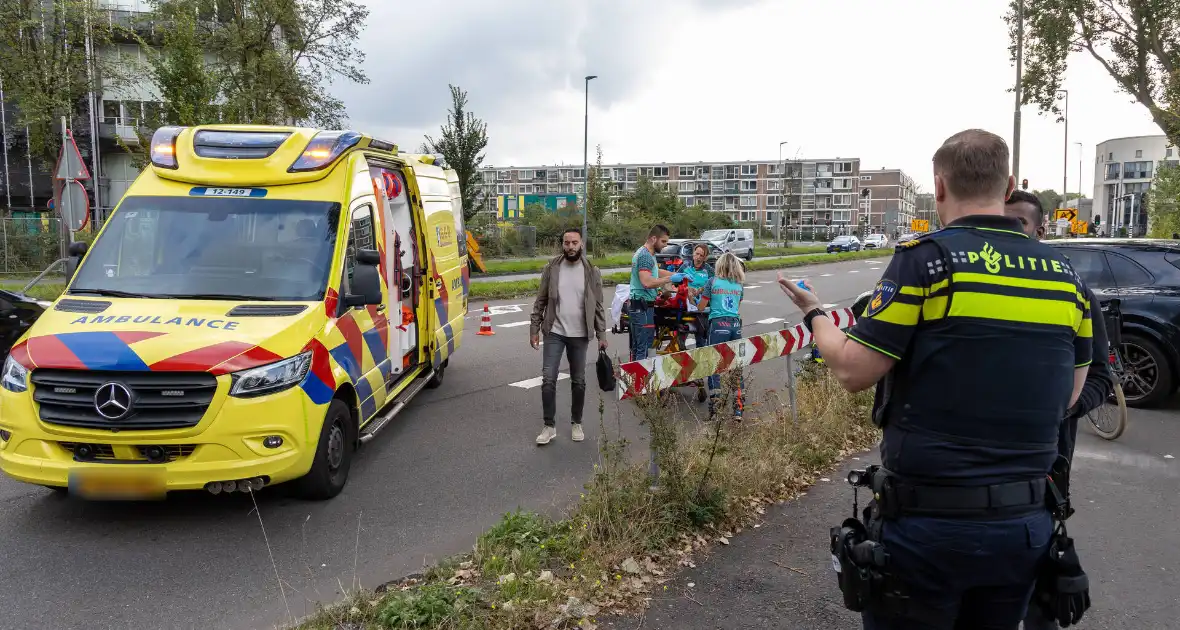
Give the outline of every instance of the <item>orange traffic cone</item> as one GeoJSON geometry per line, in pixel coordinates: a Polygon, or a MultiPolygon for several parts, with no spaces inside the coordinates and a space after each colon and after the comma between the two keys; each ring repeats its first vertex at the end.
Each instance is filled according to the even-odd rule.
{"type": "Polygon", "coordinates": [[[484,310],[481,319],[481,324],[480,329],[477,335],[491,336],[495,334],[492,328],[489,306],[485,303],[484,310]]]}

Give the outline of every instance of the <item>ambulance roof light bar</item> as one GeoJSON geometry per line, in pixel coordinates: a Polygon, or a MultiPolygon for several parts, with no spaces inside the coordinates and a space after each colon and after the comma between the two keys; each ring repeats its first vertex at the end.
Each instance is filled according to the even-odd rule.
{"type": "Polygon", "coordinates": [[[357,145],[362,140],[362,135],[354,131],[321,131],[314,136],[297,160],[289,167],[288,173],[307,172],[321,170],[331,164],[345,151],[357,145]]]}
{"type": "Polygon", "coordinates": [[[150,148],[150,160],[154,166],[173,170],[178,168],[176,145],[177,138],[186,127],[172,126],[165,126],[157,129],[152,138],[150,148]]]}

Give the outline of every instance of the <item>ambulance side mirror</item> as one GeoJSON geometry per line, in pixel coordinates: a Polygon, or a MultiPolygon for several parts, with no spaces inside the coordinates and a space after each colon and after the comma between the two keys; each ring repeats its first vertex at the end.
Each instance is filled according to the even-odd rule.
{"type": "Polygon", "coordinates": [[[66,260],[66,277],[67,283],[75,274],[77,269],[88,250],[88,244],[85,242],[72,242],[68,249],[68,256],[66,260]]]}
{"type": "Polygon", "coordinates": [[[374,304],[381,304],[382,300],[381,283],[379,272],[380,257],[377,251],[364,249],[358,251],[356,255],[356,265],[353,270],[350,293],[344,296],[343,301],[344,305],[349,308],[374,304]]]}

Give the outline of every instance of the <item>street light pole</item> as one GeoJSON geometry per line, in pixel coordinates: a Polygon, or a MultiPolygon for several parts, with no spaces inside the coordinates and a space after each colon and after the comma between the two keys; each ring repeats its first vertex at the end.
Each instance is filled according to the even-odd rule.
{"type": "Polygon", "coordinates": [[[583,214],[582,237],[588,248],[589,241],[587,228],[588,220],[588,209],[590,200],[588,190],[589,177],[588,168],[588,85],[590,80],[597,78],[597,75],[587,75],[585,78],[584,142],[583,197],[583,214]]]}
{"type": "Polygon", "coordinates": [[[1022,96],[1021,89],[1024,29],[1024,0],[1017,0],[1017,35],[1016,58],[1015,104],[1013,124],[1014,124],[1012,163],[1013,178],[1020,182],[1019,172],[1020,168],[1020,149],[1021,115],[1022,96]]]}
{"type": "Polygon", "coordinates": [[[784,213],[786,206],[785,166],[782,155],[782,148],[788,141],[781,141],[779,145],[780,189],[779,187],[780,197],[780,205],[778,217],[776,224],[776,246],[782,247],[782,227],[784,220],[784,213]]]}
{"type": "Polygon", "coordinates": [[[1082,181],[1084,164],[1083,155],[1084,147],[1082,141],[1073,143],[1079,147],[1079,171],[1078,184],[1079,186],[1078,203],[1080,210],[1080,202],[1083,197],[1083,183],[1082,181]]]}
{"type": "Polygon", "coordinates": [[[1063,169],[1062,208],[1067,207],[1065,200],[1068,189],[1067,185],[1068,169],[1068,90],[1060,90],[1057,92],[1065,94],[1065,100],[1063,117],[1064,123],[1063,158],[1063,169]]]}

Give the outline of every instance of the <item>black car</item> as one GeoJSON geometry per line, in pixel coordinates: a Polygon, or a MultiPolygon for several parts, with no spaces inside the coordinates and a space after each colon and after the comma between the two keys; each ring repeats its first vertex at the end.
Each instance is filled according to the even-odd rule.
{"type": "Polygon", "coordinates": [[[706,263],[713,266],[724,251],[707,241],[684,239],[670,239],[664,249],[656,254],[657,263],[660,268],[676,272],[684,263],[693,261],[693,250],[699,244],[703,244],[710,248],[706,263]]]}
{"type": "Polygon", "coordinates": [[[850,235],[842,235],[834,238],[827,246],[827,253],[838,252],[848,252],[859,251],[863,248],[860,241],[856,236],[850,235]]]}
{"type": "Polygon", "coordinates": [[[1100,301],[1118,299],[1123,320],[1121,352],[1125,370],[1124,393],[1128,406],[1143,407],[1160,403],[1180,387],[1180,256],[1180,240],[1087,238],[1045,241],[1051,246],[1062,249],[1075,270],[1100,301]]]}

